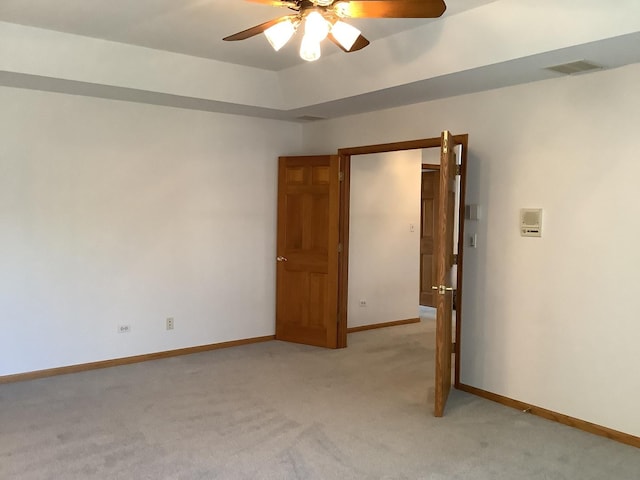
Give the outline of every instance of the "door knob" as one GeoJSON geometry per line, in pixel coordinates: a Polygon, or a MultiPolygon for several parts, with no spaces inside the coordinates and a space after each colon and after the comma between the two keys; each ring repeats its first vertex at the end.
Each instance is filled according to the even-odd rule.
{"type": "Polygon", "coordinates": [[[455,289],[451,287],[446,287],[445,285],[442,285],[438,286],[431,286],[432,290],[437,290],[439,294],[443,295],[448,291],[454,291],[455,289]]]}
{"type": "Polygon", "coordinates": [[[277,256],[276,260],[279,262],[285,262],[289,260],[286,257],[282,256],[277,256]]]}

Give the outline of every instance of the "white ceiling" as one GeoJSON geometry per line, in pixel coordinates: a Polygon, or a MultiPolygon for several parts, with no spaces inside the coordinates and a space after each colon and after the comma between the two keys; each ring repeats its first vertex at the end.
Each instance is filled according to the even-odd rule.
{"type": "Polygon", "coordinates": [[[262,35],[241,42],[223,42],[221,38],[283,14],[286,10],[238,0],[0,0],[0,85],[210,111],[297,121],[304,116],[331,118],[560,76],[544,67],[585,59],[609,69],[640,61],[640,0],[617,0],[614,6],[601,0],[445,0],[449,9],[442,18],[433,20],[376,19],[351,21],[373,42],[366,49],[346,55],[327,41],[321,60],[309,63],[298,58],[296,41],[275,53],[262,35]]]}
{"type": "MultiPolygon", "coordinates": [[[[292,41],[279,52],[274,52],[262,34],[241,42],[223,42],[222,38],[290,12],[285,8],[267,6],[240,0],[0,0],[0,21],[3,21],[135,45],[276,71],[304,62],[298,55],[299,42],[292,41]]],[[[426,24],[432,19],[358,19],[349,21],[371,41],[426,24]]],[[[447,0],[447,15],[452,15],[496,0],[447,0]]],[[[324,54],[344,54],[336,46],[327,44],[324,54]]]]}

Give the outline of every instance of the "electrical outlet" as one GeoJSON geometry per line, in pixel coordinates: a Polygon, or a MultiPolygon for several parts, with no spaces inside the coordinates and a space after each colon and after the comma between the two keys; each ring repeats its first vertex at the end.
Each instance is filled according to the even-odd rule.
{"type": "Polygon", "coordinates": [[[169,317],[167,318],[166,319],[166,330],[173,330],[174,328],[174,319],[173,317],[169,317]]]}
{"type": "Polygon", "coordinates": [[[131,331],[131,327],[130,325],[126,325],[122,324],[124,325],[118,325],[118,333],[128,333],[131,331]]]}
{"type": "Polygon", "coordinates": [[[366,307],[367,305],[367,301],[363,299],[362,298],[359,302],[359,306],[362,307],[366,307]]]}

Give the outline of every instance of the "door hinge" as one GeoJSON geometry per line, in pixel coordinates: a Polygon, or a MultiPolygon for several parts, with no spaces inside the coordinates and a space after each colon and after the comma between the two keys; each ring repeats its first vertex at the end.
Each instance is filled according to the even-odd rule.
{"type": "Polygon", "coordinates": [[[343,248],[342,243],[339,243],[337,249],[338,253],[342,253],[343,248]]]}
{"type": "Polygon", "coordinates": [[[453,264],[457,265],[458,263],[458,254],[453,254],[452,259],[452,264],[453,264]]]}
{"type": "Polygon", "coordinates": [[[342,171],[340,171],[338,177],[339,177],[339,181],[342,182],[344,179],[344,172],[342,171]]]}
{"type": "Polygon", "coordinates": [[[456,167],[456,173],[454,173],[458,176],[462,175],[461,174],[461,165],[457,164],[456,167]]]}

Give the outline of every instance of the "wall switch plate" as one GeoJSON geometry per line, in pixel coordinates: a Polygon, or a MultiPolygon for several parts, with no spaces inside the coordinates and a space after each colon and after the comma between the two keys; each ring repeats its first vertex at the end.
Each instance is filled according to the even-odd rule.
{"type": "Polygon", "coordinates": [[[480,218],[480,209],[478,205],[476,204],[470,204],[465,206],[465,215],[466,219],[471,220],[479,220],[480,218]]]}

